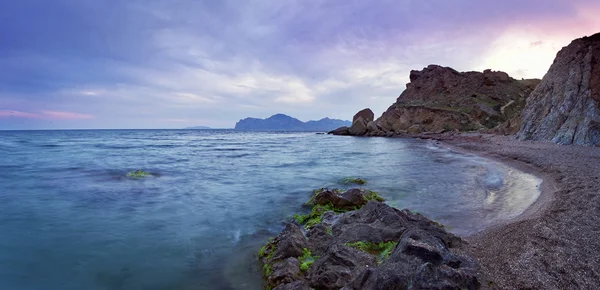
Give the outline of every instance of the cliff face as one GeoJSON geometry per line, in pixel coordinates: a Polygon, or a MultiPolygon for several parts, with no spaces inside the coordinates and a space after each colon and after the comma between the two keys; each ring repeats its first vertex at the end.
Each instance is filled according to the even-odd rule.
{"type": "MultiPolygon", "coordinates": [[[[539,82],[539,80],[515,80],[505,73],[488,70],[481,72],[459,72],[451,68],[431,65],[422,70],[410,72],[410,80],[405,91],[401,94],[397,100],[376,122],[381,132],[407,133],[434,132],[457,129],[462,131],[481,130],[488,130],[499,133],[515,134],[519,127],[520,114],[525,104],[525,100],[539,82]]],[[[381,133],[369,132],[368,136],[381,133]]]]}
{"type": "Polygon", "coordinates": [[[527,100],[526,106],[522,114],[522,125],[516,137],[523,140],[538,140],[549,141],[560,144],[571,144],[592,146],[600,144],[600,33],[591,36],[574,40],[571,44],[559,51],[554,62],[540,84],[527,100]]]}

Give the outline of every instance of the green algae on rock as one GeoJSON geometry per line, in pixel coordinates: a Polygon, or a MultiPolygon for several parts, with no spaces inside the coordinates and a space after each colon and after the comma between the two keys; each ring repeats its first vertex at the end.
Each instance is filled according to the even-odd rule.
{"type": "Polygon", "coordinates": [[[359,241],[357,242],[349,243],[345,243],[345,245],[362,251],[374,255],[378,257],[378,263],[380,263],[387,259],[391,253],[392,250],[398,243],[394,241],[375,243],[359,241]]]}
{"type": "Polygon", "coordinates": [[[374,192],[368,190],[355,188],[346,191],[323,189],[315,190],[306,205],[313,207],[308,214],[294,216],[295,223],[288,223],[283,231],[258,251],[258,258],[261,265],[266,289],[381,289],[403,289],[403,286],[412,285],[414,289],[427,288],[478,289],[482,286],[477,276],[478,266],[477,262],[461,252],[462,243],[461,239],[445,231],[443,227],[419,214],[393,208],[381,202],[382,198],[374,192]]]}
{"type": "Polygon", "coordinates": [[[135,179],[139,179],[151,176],[155,176],[153,174],[142,170],[137,170],[135,171],[131,171],[126,174],[127,179],[128,178],[135,179]]]}
{"type": "Polygon", "coordinates": [[[367,183],[366,180],[365,180],[361,178],[349,177],[341,180],[340,183],[345,185],[352,184],[363,185],[367,183]]]}

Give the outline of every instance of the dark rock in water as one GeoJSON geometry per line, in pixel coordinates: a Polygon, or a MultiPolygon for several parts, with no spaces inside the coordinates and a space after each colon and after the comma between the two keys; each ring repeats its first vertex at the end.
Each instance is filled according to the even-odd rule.
{"type": "Polygon", "coordinates": [[[301,255],[303,249],[307,247],[307,241],[304,235],[298,226],[289,223],[286,227],[278,237],[278,245],[273,255],[273,259],[285,259],[291,257],[297,257],[301,255]]]}
{"type": "Polygon", "coordinates": [[[335,208],[344,209],[353,209],[362,206],[368,202],[367,198],[365,197],[368,193],[364,190],[355,188],[346,191],[340,194],[337,192],[329,190],[325,190],[319,193],[314,197],[313,202],[314,205],[323,205],[332,204],[335,208]]]}
{"type": "Polygon", "coordinates": [[[463,241],[458,237],[445,231],[443,227],[419,214],[415,214],[407,210],[399,210],[375,200],[375,194],[363,189],[353,189],[342,193],[338,191],[323,190],[316,192],[309,203],[315,207],[326,207],[328,211],[319,216],[319,222],[315,224],[306,223],[306,237],[298,226],[290,224],[261,250],[259,257],[264,266],[267,286],[279,289],[480,289],[480,280],[476,274],[479,268],[475,260],[462,254],[463,241]]]}
{"type": "Polygon", "coordinates": [[[311,290],[311,288],[309,286],[308,287],[304,281],[296,281],[291,283],[285,284],[283,284],[274,288],[273,290],[311,290]]]}
{"type": "Polygon", "coordinates": [[[316,289],[339,289],[343,287],[350,281],[356,278],[365,268],[377,266],[377,260],[371,255],[356,249],[340,244],[334,244],[328,248],[326,254],[316,260],[309,270],[308,276],[309,286],[316,289]]]}
{"type": "Polygon", "coordinates": [[[328,228],[322,223],[309,229],[307,233],[307,237],[310,241],[309,248],[314,255],[320,256],[324,254],[329,246],[335,243],[334,237],[328,232],[328,228]]]}
{"type": "Polygon", "coordinates": [[[527,100],[527,104],[522,115],[522,125],[516,137],[523,140],[536,140],[549,141],[560,144],[571,144],[591,146],[600,145],[600,32],[590,37],[576,39],[558,53],[552,65],[540,84],[527,100]]]}
{"type": "Polygon", "coordinates": [[[291,283],[298,280],[301,276],[300,263],[298,259],[294,257],[290,257],[281,261],[274,263],[271,270],[269,277],[269,283],[277,285],[291,283]]]}
{"type": "Polygon", "coordinates": [[[346,126],[344,126],[337,129],[333,130],[329,132],[328,133],[328,134],[339,135],[350,135],[349,130],[350,129],[346,126]]]}
{"type": "Polygon", "coordinates": [[[369,108],[366,108],[358,112],[353,116],[353,121],[352,119],[353,124],[358,118],[363,118],[367,123],[374,120],[374,115],[373,111],[369,108]]]}

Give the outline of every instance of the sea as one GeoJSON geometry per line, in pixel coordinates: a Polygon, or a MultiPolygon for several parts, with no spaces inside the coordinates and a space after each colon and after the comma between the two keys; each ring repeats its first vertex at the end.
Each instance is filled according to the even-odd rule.
{"type": "Polygon", "coordinates": [[[231,130],[72,130],[68,131],[0,131],[0,289],[14,290],[203,289],[263,289],[256,252],[268,239],[280,232],[293,214],[308,212],[302,205],[316,188],[350,188],[339,181],[347,177],[362,177],[368,182],[363,187],[378,192],[390,206],[409,209],[437,221],[457,235],[467,236],[520,214],[539,197],[540,179],[497,162],[472,155],[454,152],[430,141],[398,138],[368,138],[335,136],[305,132],[239,132],[231,130]],[[153,175],[141,179],[128,178],[127,173],[142,169],[153,175]]]}

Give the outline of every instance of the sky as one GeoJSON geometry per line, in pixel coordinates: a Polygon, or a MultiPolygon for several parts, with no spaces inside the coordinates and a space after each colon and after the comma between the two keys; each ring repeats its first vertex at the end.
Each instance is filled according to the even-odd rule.
{"type": "Polygon", "coordinates": [[[405,88],[410,70],[419,70],[430,64],[449,66],[460,71],[492,69],[505,71],[515,78],[542,78],[559,50],[573,39],[600,32],[600,1],[594,0],[360,0],[205,0],[13,0],[0,2],[0,129],[102,129],[125,128],[180,128],[203,125],[218,128],[232,128],[238,120],[247,117],[265,118],[277,113],[284,113],[305,121],[328,117],[348,120],[359,110],[370,106],[378,117],[391,105],[405,88]]]}

